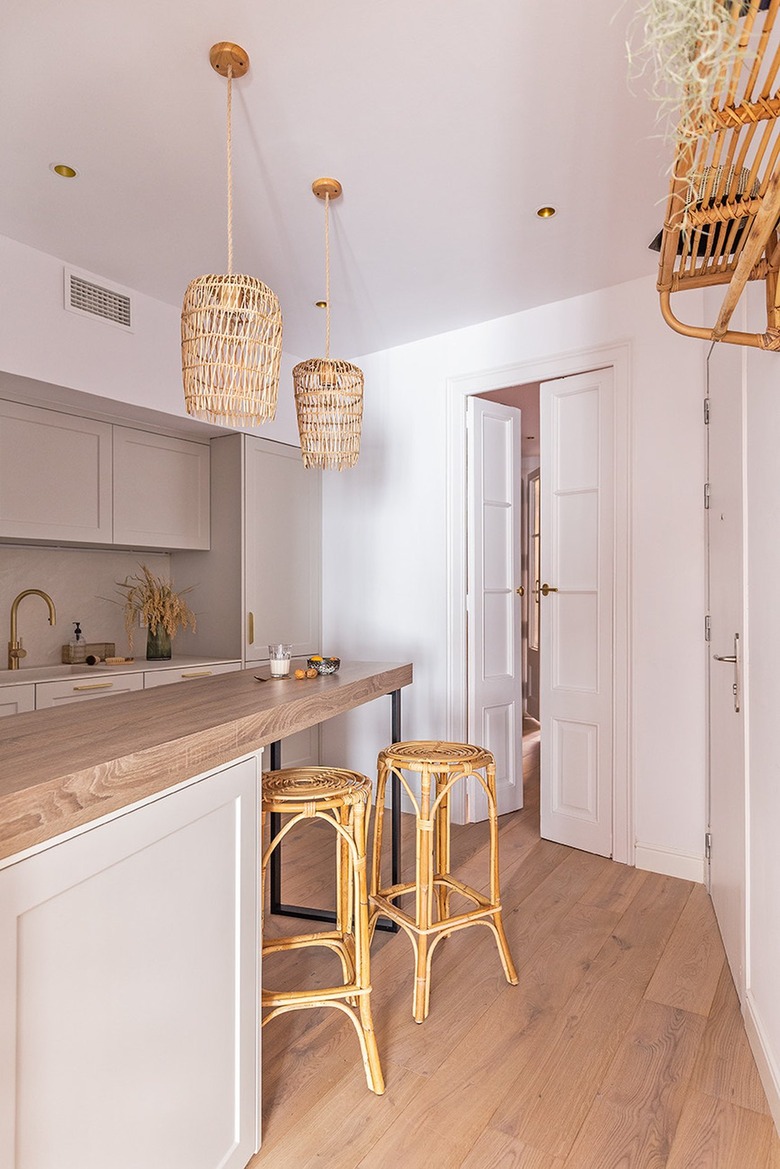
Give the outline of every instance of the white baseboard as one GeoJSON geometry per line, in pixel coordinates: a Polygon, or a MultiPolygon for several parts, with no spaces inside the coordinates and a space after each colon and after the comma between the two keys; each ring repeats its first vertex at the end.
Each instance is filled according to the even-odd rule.
{"type": "Polygon", "coordinates": [[[706,883],[706,863],[704,857],[684,853],[670,849],[638,843],[635,846],[635,864],[637,868],[699,883],[706,883]]]}
{"type": "Polygon", "coordinates": [[[745,995],[743,1014],[746,1031],[776,1128],[780,1131],[780,1070],[765,1037],[765,1032],[751,992],[748,990],[745,995]]]}

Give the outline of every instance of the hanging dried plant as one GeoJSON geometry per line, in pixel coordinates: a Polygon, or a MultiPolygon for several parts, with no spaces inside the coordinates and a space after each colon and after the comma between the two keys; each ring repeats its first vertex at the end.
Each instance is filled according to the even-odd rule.
{"type": "Polygon", "coordinates": [[[653,69],[653,94],[658,103],[658,120],[664,127],[665,135],[677,143],[695,142],[702,134],[717,86],[737,61],[740,51],[740,17],[747,15],[749,0],[647,0],[638,10],[632,24],[627,45],[629,60],[635,76],[653,69]]]}
{"type": "Polygon", "coordinates": [[[139,619],[155,636],[160,626],[172,637],[179,629],[189,627],[195,632],[197,618],[183,598],[194,586],[175,592],[172,583],[155,576],[146,565],[140,565],[141,573],[126,577],[123,582],[115,582],[124,597],[123,605],[125,626],[130,650],[132,651],[134,631],[139,619]]]}

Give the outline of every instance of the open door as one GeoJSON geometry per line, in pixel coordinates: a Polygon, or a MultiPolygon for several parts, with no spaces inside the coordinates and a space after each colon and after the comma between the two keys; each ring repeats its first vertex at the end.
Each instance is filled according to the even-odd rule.
{"type": "Polygon", "coordinates": [[[541,620],[540,703],[541,723],[541,831],[542,837],[605,856],[612,855],[613,748],[614,410],[614,378],[612,369],[604,369],[541,384],[541,620]]]}
{"type": "MultiPolygon", "coordinates": [[[[468,662],[468,740],[489,749],[496,758],[498,812],[504,813],[523,807],[522,769],[521,518],[521,417],[519,409],[476,397],[467,398],[468,469],[468,582],[467,586],[468,662]]],[[[467,820],[486,819],[488,809],[480,783],[469,783],[467,820]]]]}

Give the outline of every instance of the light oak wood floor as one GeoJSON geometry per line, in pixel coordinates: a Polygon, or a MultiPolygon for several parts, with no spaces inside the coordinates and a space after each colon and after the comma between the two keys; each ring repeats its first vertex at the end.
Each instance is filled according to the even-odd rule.
{"type": "MultiPolygon", "coordinates": [[[[488,929],[470,928],[441,943],[434,960],[430,1017],[420,1026],[412,1021],[412,949],[405,934],[377,934],[372,949],[373,1013],[387,1089],[381,1099],[367,1091],[354,1030],[340,1012],[324,1009],[295,1012],[274,1020],[263,1030],[263,1149],[250,1163],[252,1169],[302,1169],[312,1165],[344,1169],[711,1169],[780,1169],[780,1147],[750,1050],[710,901],[702,886],[630,868],[538,838],[538,740],[526,740],[526,808],[501,819],[501,875],[507,932],[521,981],[516,988],[505,983],[493,938],[488,929]]],[[[312,823],[285,851],[283,898],[325,905],[332,894],[332,842],[312,823]]],[[[323,985],[338,978],[336,960],[320,949],[271,957],[263,972],[270,986],[323,985]]],[[[485,887],[487,828],[474,825],[453,829],[453,869],[466,882],[485,887]]],[[[266,919],[269,934],[309,929],[293,919],[266,919]]]]}

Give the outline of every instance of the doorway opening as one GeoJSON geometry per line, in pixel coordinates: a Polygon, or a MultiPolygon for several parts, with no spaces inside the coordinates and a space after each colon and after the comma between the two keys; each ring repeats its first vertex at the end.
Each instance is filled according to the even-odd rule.
{"type": "MultiPolygon", "coordinates": [[[[501,395],[516,388],[560,381],[551,393],[557,420],[569,413],[568,431],[561,430],[568,454],[561,464],[582,472],[585,428],[592,423],[602,427],[596,447],[607,460],[609,473],[603,484],[614,524],[605,545],[612,559],[607,567],[599,566],[599,587],[591,590],[587,581],[565,585],[544,579],[542,590],[551,611],[554,604],[565,623],[555,651],[571,641],[570,632],[587,626],[589,598],[605,582],[609,583],[607,615],[590,621],[601,648],[603,662],[612,672],[608,694],[609,718],[599,725],[599,717],[564,711],[557,719],[552,739],[542,716],[542,758],[577,759],[581,764],[568,809],[575,821],[590,799],[608,806],[611,835],[606,853],[627,864],[634,861],[632,818],[629,639],[630,579],[629,573],[630,439],[628,397],[628,346],[616,346],[582,354],[540,361],[449,380],[447,408],[450,439],[448,463],[448,533],[449,601],[448,676],[451,698],[448,719],[452,739],[464,738],[469,731],[468,710],[471,696],[463,664],[467,659],[469,620],[462,600],[467,594],[467,532],[464,518],[468,513],[468,441],[464,432],[468,398],[501,395]],[[575,379],[581,370],[601,371],[614,380],[603,405],[590,409],[597,397],[592,385],[575,379]],[[595,793],[587,785],[608,773],[610,786],[595,793]],[[597,753],[606,750],[604,765],[597,753]]],[[[577,532],[599,528],[586,488],[573,480],[559,484],[557,507],[580,543],[577,532]]],[[[580,689],[594,691],[584,666],[579,675],[580,689]]],[[[569,663],[569,682],[585,660],[581,657],[569,663]]],[[[533,553],[525,540],[526,579],[533,589],[527,570],[533,553]]],[[[560,805],[567,792],[560,786],[551,796],[560,805]]],[[[542,452],[540,482],[544,493],[545,469],[542,452]]],[[[575,846],[604,852],[585,841],[575,846]]],[[[463,819],[470,818],[464,805],[463,819]]]]}

